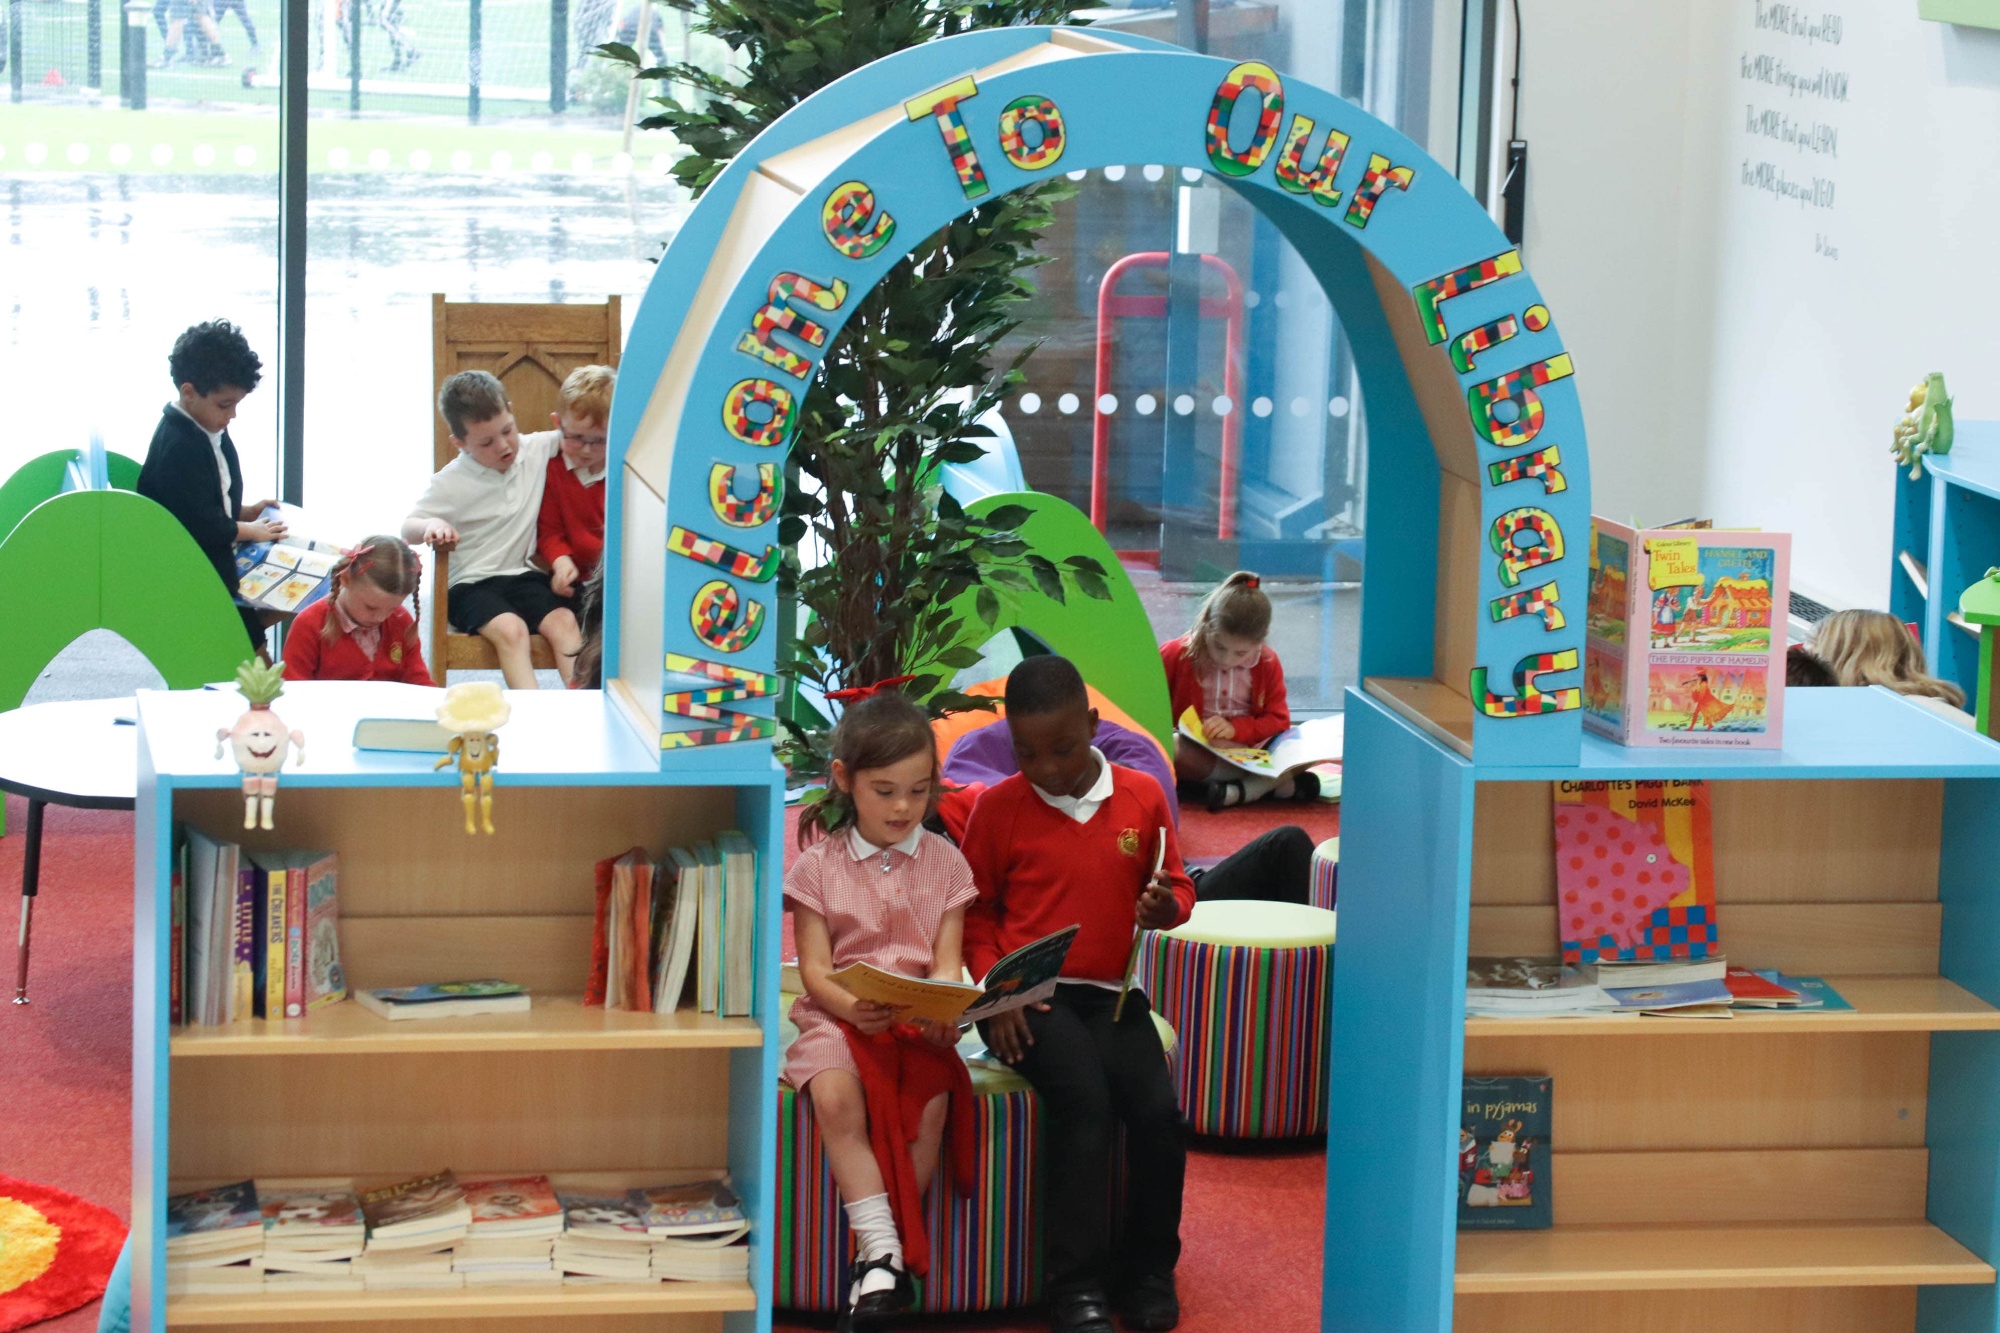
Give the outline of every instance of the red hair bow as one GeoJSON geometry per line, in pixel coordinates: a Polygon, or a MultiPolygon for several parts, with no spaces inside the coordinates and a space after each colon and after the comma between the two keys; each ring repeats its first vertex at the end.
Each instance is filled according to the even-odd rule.
{"type": "Polygon", "coordinates": [[[1246,578],[1243,586],[1249,589],[1259,589],[1261,582],[1260,576],[1253,574],[1249,574],[1246,578]]]}
{"type": "Polygon", "coordinates": [[[915,675],[902,675],[884,679],[867,686],[862,686],[827,692],[826,698],[846,704],[854,703],[873,696],[883,691],[916,679],[915,675]]]}

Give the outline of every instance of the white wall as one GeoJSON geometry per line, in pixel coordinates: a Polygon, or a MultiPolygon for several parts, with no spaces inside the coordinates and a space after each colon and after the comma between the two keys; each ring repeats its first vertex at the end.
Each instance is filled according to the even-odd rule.
{"type": "Polygon", "coordinates": [[[1532,146],[1527,258],[1575,355],[1590,428],[1598,511],[1651,521],[1702,511],[1722,522],[1795,532],[1793,586],[1836,604],[1884,605],[1889,584],[1891,467],[1886,446],[1907,389],[1929,369],[1945,371],[1963,417],[2000,418],[2000,390],[1986,370],[2000,361],[2000,331],[1987,316],[2000,280],[1991,252],[2000,192],[2000,34],[1923,22],[1897,0],[1817,0],[1801,18],[1841,20],[1837,43],[1758,26],[1767,0],[1693,0],[1682,7],[1609,0],[1584,8],[1566,0],[1523,0],[1528,38],[1522,127],[1532,146]],[[1837,136],[1818,153],[1746,128],[1767,110],[1837,136]],[[1845,102],[1764,81],[1760,57],[1807,77],[1845,76],[1845,102]],[[1763,164],[1792,182],[1831,182],[1808,204],[1744,181],[1763,164]]]}

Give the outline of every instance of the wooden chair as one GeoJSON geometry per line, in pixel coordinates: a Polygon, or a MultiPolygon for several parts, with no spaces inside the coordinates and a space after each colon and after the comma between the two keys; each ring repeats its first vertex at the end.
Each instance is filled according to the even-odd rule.
{"type": "MultiPolygon", "coordinates": [[[[465,369],[484,369],[494,374],[506,389],[522,434],[546,430],[564,378],[579,365],[600,364],[617,367],[622,343],[621,298],[613,295],[602,304],[512,304],[447,302],[443,294],[433,294],[434,370],[432,413],[434,424],[434,469],[441,468],[457,454],[447,427],[435,409],[435,393],[447,378],[465,369]]],[[[436,552],[432,610],[432,666],[441,685],[451,669],[498,669],[496,650],[480,636],[452,633],[448,623],[449,556],[436,552]]],[[[554,652],[540,635],[531,637],[531,658],[536,669],[554,669],[554,652]]]]}

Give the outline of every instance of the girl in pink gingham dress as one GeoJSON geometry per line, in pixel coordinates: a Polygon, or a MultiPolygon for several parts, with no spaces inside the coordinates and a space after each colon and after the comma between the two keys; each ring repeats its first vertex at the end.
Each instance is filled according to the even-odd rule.
{"type": "MultiPolygon", "coordinates": [[[[909,976],[961,980],[963,911],[977,896],[970,867],[954,845],[921,826],[935,804],[939,778],[935,740],[923,710],[893,691],[864,698],[847,709],[834,732],[826,818],[801,820],[801,843],[807,848],[786,874],[784,893],[793,911],[803,994],[790,1011],[799,1033],[787,1056],[782,1077],[808,1097],[858,1246],[852,1292],[852,1329],[871,1330],[909,1305],[911,1292],[884,1179],[871,1147],[863,1088],[843,1023],[873,1035],[899,1021],[895,1010],[859,999],[830,978],[857,961],[909,976]]],[[[938,1164],[947,1101],[941,1094],[927,1105],[911,1149],[920,1192],[938,1164]]],[[[916,1023],[926,1036],[941,1047],[955,1047],[959,1033],[949,1025],[916,1023]]]]}

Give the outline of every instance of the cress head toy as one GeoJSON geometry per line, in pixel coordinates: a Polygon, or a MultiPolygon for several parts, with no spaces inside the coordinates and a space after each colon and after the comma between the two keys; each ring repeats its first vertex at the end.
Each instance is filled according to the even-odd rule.
{"type": "Polygon", "coordinates": [[[296,750],[296,763],[303,765],[304,734],[287,728],[270,706],[283,693],[283,662],[267,663],[252,659],[238,666],[237,686],[250,705],[231,728],[218,729],[215,757],[221,759],[226,741],[243,776],[242,789],[245,800],[244,828],[273,829],[273,806],[279,775],[289,751],[296,750]]]}
{"type": "Polygon", "coordinates": [[[1941,457],[1949,453],[1954,439],[1953,400],[1947,395],[1943,375],[1933,371],[1912,389],[1904,415],[1895,427],[1892,449],[1900,465],[1909,466],[1911,480],[1920,479],[1923,471],[1922,456],[1928,454],[1941,457]]]}
{"type": "Polygon", "coordinates": [[[489,682],[471,682],[450,686],[436,714],[438,723],[453,734],[447,753],[434,767],[439,770],[456,760],[461,780],[466,833],[475,835],[481,826],[486,834],[493,835],[492,812],[493,771],[499,758],[496,730],[511,717],[511,709],[499,685],[489,682]],[[479,828],[474,825],[475,803],[479,817],[479,828]]]}

